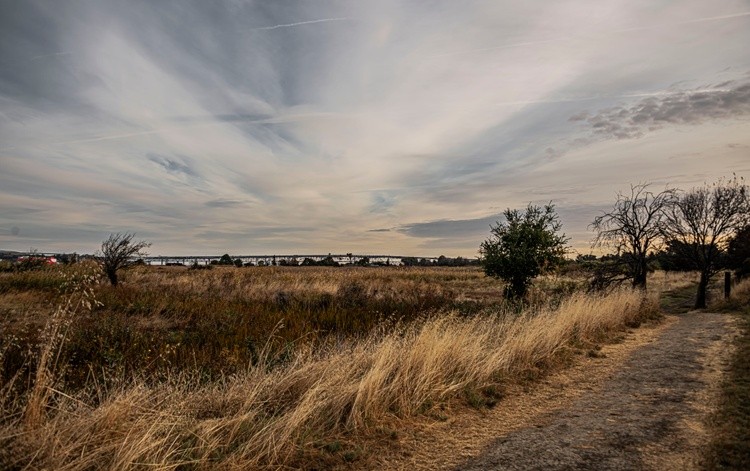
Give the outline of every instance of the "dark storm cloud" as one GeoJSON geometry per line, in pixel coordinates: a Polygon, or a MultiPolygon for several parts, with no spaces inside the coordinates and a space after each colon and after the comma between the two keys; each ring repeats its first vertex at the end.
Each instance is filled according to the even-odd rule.
{"type": "Polygon", "coordinates": [[[728,81],[715,86],[691,90],[668,93],[644,98],[631,105],[614,107],[592,114],[581,112],[569,117],[572,122],[585,122],[591,129],[594,135],[606,138],[623,139],[642,137],[647,131],[657,129],[669,124],[699,124],[713,120],[736,118],[750,115],[750,81],[739,82],[735,81],[728,81]]]}

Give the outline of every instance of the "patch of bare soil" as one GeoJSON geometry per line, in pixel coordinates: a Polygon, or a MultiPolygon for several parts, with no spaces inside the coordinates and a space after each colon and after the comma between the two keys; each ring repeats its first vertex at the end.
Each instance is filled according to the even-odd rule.
{"type": "Polygon", "coordinates": [[[448,469],[465,470],[546,469],[636,470],[647,469],[699,469],[702,448],[709,442],[704,420],[713,409],[721,377],[731,358],[731,341],[736,332],[733,318],[727,315],[696,312],[678,316],[669,316],[660,326],[630,331],[622,343],[605,346],[597,357],[583,359],[571,368],[549,376],[531,391],[511,391],[492,411],[460,413],[445,421],[427,419],[418,427],[400,431],[397,451],[368,461],[367,467],[382,469],[448,469]]]}

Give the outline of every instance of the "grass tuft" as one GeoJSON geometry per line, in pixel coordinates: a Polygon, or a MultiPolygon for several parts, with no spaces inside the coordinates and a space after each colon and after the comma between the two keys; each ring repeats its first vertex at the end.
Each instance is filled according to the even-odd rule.
{"type": "Polygon", "coordinates": [[[746,280],[734,287],[731,299],[717,303],[717,307],[726,312],[733,312],[739,319],[740,334],[735,341],[736,347],[729,370],[721,386],[721,393],[717,410],[711,421],[713,440],[706,454],[705,470],[743,470],[750,469],[750,280],[746,280]]]}

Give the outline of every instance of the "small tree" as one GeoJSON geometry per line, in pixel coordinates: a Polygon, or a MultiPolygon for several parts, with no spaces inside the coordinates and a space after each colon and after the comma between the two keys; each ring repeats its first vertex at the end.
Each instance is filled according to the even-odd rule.
{"type": "Polygon", "coordinates": [[[737,277],[742,278],[747,277],[750,273],[750,226],[746,226],[736,233],[729,242],[727,252],[727,262],[728,268],[734,269],[737,277]]]}
{"type": "Polygon", "coordinates": [[[364,267],[370,266],[370,261],[369,257],[363,257],[357,261],[356,264],[357,265],[364,267]]]}
{"type": "Polygon", "coordinates": [[[410,267],[415,266],[419,263],[418,262],[417,258],[413,257],[405,257],[401,259],[401,264],[404,266],[410,267]]]}
{"type": "Polygon", "coordinates": [[[218,262],[219,265],[231,265],[234,263],[230,255],[225,253],[220,258],[218,262]]]}
{"type": "Polygon", "coordinates": [[[748,188],[743,179],[735,177],[728,180],[720,179],[717,183],[693,189],[679,194],[675,202],[665,214],[664,236],[668,241],[672,241],[672,247],[680,251],[679,257],[692,263],[693,267],[700,272],[700,279],[694,308],[706,308],[706,290],[712,277],[721,267],[721,257],[732,236],[750,223],[750,202],[748,194],[748,188]]]}
{"type": "Polygon", "coordinates": [[[648,184],[639,184],[630,188],[630,194],[618,193],[613,209],[595,218],[590,227],[597,233],[592,246],[613,248],[618,257],[616,260],[624,265],[619,268],[616,263],[609,265],[617,273],[624,273],[632,282],[633,287],[646,288],[647,281],[649,253],[659,248],[665,211],[673,201],[674,191],[666,190],[656,194],[648,190],[648,184]]]}
{"type": "Polygon", "coordinates": [[[529,204],[524,213],[517,210],[507,209],[504,213],[506,221],[491,228],[491,236],[481,244],[480,251],[483,267],[486,274],[507,281],[506,294],[509,298],[520,298],[524,296],[532,279],[553,268],[563,260],[568,239],[564,234],[558,234],[562,226],[552,204],[541,207],[529,204]]]}
{"type": "Polygon", "coordinates": [[[144,241],[134,242],[135,233],[116,233],[110,235],[102,244],[101,249],[104,272],[113,286],[117,286],[118,282],[118,270],[126,268],[134,264],[133,258],[138,258],[146,256],[144,249],[152,245],[144,241]]]}

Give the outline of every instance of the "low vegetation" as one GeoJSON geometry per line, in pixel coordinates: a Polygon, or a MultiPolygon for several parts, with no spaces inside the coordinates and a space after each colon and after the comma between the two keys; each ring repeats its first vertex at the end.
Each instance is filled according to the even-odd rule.
{"type": "MultiPolygon", "coordinates": [[[[217,267],[212,270],[190,270],[178,267],[161,268],[137,267],[122,273],[120,285],[115,288],[104,283],[96,285],[96,297],[102,304],[77,315],[61,354],[61,361],[72,364],[65,372],[66,384],[80,387],[93,375],[99,381],[140,374],[165,376],[174,370],[191,369],[210,379],[231,373],[249,363],[257,362],[261,350],[265,349],[270,361],[282,362],[297,345],[363,336],[387,323],[406,322],[443,310],[459,308],[466,316],[503,303],[495,282],[484,278],[480,271],[471,269],[381,268],[351,268],[217,267]]],[[[79,271],[96,271],[94,266],[74,265],[6,274],[0,278],[0,320],[3,332],[18,340],[5,346],[4,369],[0,370],[6,377],[21,369],[34,367],[26,358],[29,350],[38,349],[40,330],[66,295],[70,277],[80,277],[79,271]]]]}
{"type": "Polygon", "coordinates": [[[713,440],[707,454],[705,468],[713,470],[731,470],[750,469],[750,280],[746,280],[736,287],[730,300],[717,303],[720,309],[733,313],[738,316],[740,334],[735,341],[736,347],[728,373],[723,381],[717,411],[712,420],[713,440]]]}
{"type": "Polygon", "coordinates": [[[3,468],[92,469],[131,469],[147,467],[190,469],[296,466],[315,467],[360,459],[362,438],[384,433],[387,424],[434,411],[447,402],[460,401],[477,408],[493,404],[507,382],[528,380],[615,335],[617,331],[657,315],[655,299],[639,291],[621,290],[599,295],[584,294],[582,281],[541,278],[530,291],[526,308],[504,304],[501,284],[472,268],[223,268],[195,271],[177,267],[159,269],[142,267],[125,272],[118,287],[93,282],[91,268],[81,265],[9,274],[0,276],[0,304],[3,316],[0,457],[3,468]]]}
{"type": "MultiPolygon", "coordinates": [[[[404,260],[405,267],[375,266],[366,258],[342,267],[333,259],[271,262],[271,266],[253,267],[225,254],[215,265],[151,267],[133,262],[149,243],[133,241],[133,234],[114,234],[102,245],[102,257],[60,267],[32,257],[0,266],[0,469],[233,469],[293,467],[322,468],[362,459],[378,435],[393,438],[393,425],[427,413],[443,421],[443,406],[456,404],[478,408],[494,406],[510,383],[531,381],[580,355],[596,353],[598,345],[665,312],[681,313],[687,310],[696,284],[692,276],[651,273],[655,264],[701,269],[696,307],[710,301],[709,282],[719,268],[745,266],[748,197],[745,182],[736,178],[687,192],[669,191],[653,197],[643,184],[619,199],[614,211],[593,222],[599,236],[618,251],[602,258],[582,254],[576,261],[564,261],[566,240],[553,206],[529,206],[524,214],[509,209],[479,250],[483,259],[404,260]],[[699,234],[687,230],[702,225],[694,213],[722,223],[699,234]],[[636,289],[616,286],[629,278],[636,289]],[[691,263],[709,256],[710,264],[691,263]],[[558,267],[564,275],[550,275],[558,267]]],[[[710,460],[712,468],[747,467],[748,393],[747,336],[745,332],[723,393],[710,460]]],[[[735,300],[749,297],[745,284],[735,292],[735,300]]],[[[748,327],[746,301],[726,309],[742,309],[748,327]]]]}

